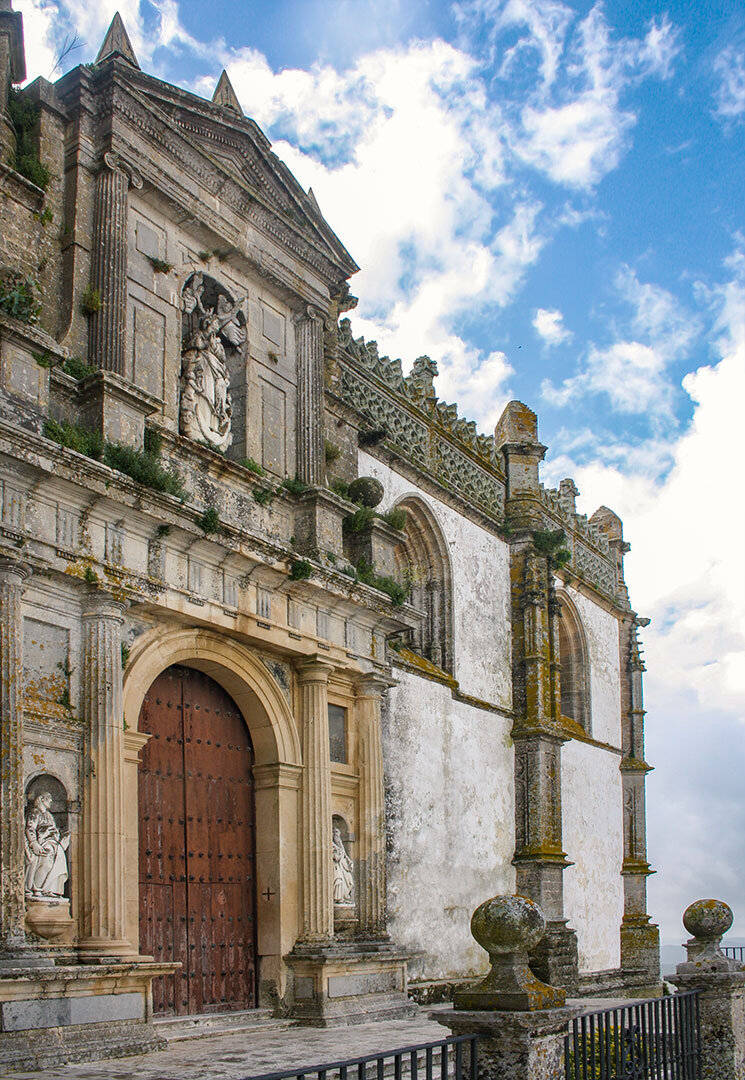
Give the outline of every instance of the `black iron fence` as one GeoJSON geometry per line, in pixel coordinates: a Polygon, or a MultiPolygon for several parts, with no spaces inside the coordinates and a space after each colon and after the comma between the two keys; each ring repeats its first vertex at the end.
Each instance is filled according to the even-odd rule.
{"type": "Polygon", "coordinates": [[[733,959],[741,963],[745,963],[745,946],[722,946],[722,951],[726,957],[733,959]]]}
{"type": "Polygon", "coordinates": [[[251,1077],[245,1080],[310,1080],[315,1077],[320,1080],[403,1080],[474,1080],[477,1076],[477,1035],[453,1036],[434,1042],[405,1047],[382,1054],[375,1054],[357,1058],[277,1072],[251,1077]]]}
{"type": "Polygon", "coordinates": [[[701,1073],[698,992],[692,991],[671,996],[641,1001],[580,1016],[572,1021],[565,1043],[565,1080],[700,1080],[701,1073]]]}

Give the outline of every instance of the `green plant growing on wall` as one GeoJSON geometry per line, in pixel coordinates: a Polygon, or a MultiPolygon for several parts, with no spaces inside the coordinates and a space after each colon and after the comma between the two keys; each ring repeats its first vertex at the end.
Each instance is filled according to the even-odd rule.
{"type": "Polygon", "coordinates": [[[39,158],[35,135],[39,117],[39,105],[26,97],[19,89],[9,88],[7,109],[16,137],[16,149],[10,163],[15,170],[42,190],[46,190],[51,178],[50,170],[39,158]]]}
{"type": "Polygon", "coordinates": [[[223,531],[218,512],[213,506],[204,511],[202,515],[197,519],[197,523],[204,533],[208,535],[219,533],[223,531]]]}
{"type": "Polygon", "coordinates": [[[563,529],[556,530],[537,530],[532,533],[533,545],[537,553],[544,555],[548,558],[550,567],[560,568],[566,565],[571,559],[571,553],[564,545],[567,538],[563,529]]]}
{"type": "Polygon", "coordinates": [[[387,523],[390,527],[400,531],[405,530],[407,522],[407,513],[405,509],[401,507],[395,507],[380,515],[381,519],[387,523]]]}
{"type": "Polygon", "coordinates": [[[92,586],[97,586],[100,584],[100,580],[98,576],[91,566],[86,566],[83,575],[83,580],[88,584],[92,586]]]}
{"type": "Polygon", "coordinates": [[[268,506],[277,494],[276,488],[260,488],[253,491],[253,499],[261,506],[268,506]]]}
{"type": "Polygon", "coordinates": [[[341,455],[342,452],[341,447],[329,440],[325,440],[325,460],[327,465],[329,465],[336,461],[341,455]]]}
{"type": "Polygon", "coordinates": [[[38,297],[38,284],[35,279],[12,269],[6,269],[0,272],[0,310],[21,322],[32,325],[37,323],[41,307],[40,301],[38,297]]]}
{"type": "Polygon", "coordinates": [[[240,463],[240,465],[258,476],[266,476],[266,471],[261,464],[251,457],[243,459],[240,463]]]}
{"type": "Polygon", "coordinates": [[[348,498],[349,483],[340,479],[334,479],[330,485],[330,490],[331,490],[342,498],[348,498]]]}
{"type": "Polygon", "coordinates": [[[390,576],[377,574],[374,568],[364,558],[359,560],[355,567],[356,571],[356,579],[360,582],[386,593],[394,606],[401,606],[406,600],[408,593],[407,588],[390,576]]]}
{"type": "Polygon", "coordinates": [[[72,357],[61,363],[61,370],[66,374],[78,381],[80,381],[95,373],[97,369],[86,363],[81,357],[72,357]]]}
{"type": "Polygon", "coordinates": [[[50,207],[46,205],[39,214],[34,215],[43,227],[52,222],[54,215],[50,207]]]}
{"type": "Polygon", "coordinates": [[[121,644],[121,666],[123,671],[126,667],[129,659],[130,653],[130,647],[127,643],[123,642],[121,644]]]}
{"type": "Polygon", "coordinates": [[[162,274],[169,274],[174,268],[174,264],[155,256],[146,256],[147,259],[155,273],[162,274]]]}
{"type": "Polygon", "coordinates": [[[308,490],[308,485],[299,479],[297,475],[293,478],[285,477],[280,486],[294,495],[299,496],[308,490]]]}
{"type": "Polygon", "coordinates": [[[348,515],[344,518],[342,523],[343,531],[348,534],[357,534],[367,530],[377,516],[373,508],[369,507],[360,507],[357,511],[348,515]]]}
{"type": "Polygon", "coordinates": [[[88,282],[80,298],[80,310],[85,317],[90,318],[100,310],[102,306],[102,298],[98,289],[94,288],[92,284],[88,282]]]}
{"type": "Polygon", "coordinates": [[[311,576],[312,570],[312,564],[307,560],[302,559],[293,561],[290,567],[289,574],[290,580],[295,581],[307,580],[311,576]]]}
{"type": "Polygon", "coordinates": [[[104,442],[101,433],[81,425],[73,425],[66,421],[59,422],[50,418],[44,421],[43,431],[46,437],[65,447],[85,455],[129,476],[133,480],[158,492],[172,495],[184,502],[187,495],[177,471],[164,468],[160,460],[160,438],[157,433],[145,431],[145,449],[141,451],[128,446],[104,442]]]}

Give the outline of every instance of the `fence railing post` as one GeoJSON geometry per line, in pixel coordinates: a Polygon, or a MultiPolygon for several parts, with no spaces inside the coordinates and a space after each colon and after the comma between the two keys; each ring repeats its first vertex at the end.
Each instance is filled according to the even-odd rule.
{"type": "Polygon", "coordinates": [[[581,1010],[565,1005],[565,991],[540,982],[528,967],[528,951],[537,945],[545,930],[545,919],[537,904],[521,896],[497,896],[476,908],[471,921],[471,931],[476,940],[489,954],[492,967],[486,978],[472,989],[456,994],[453,1009],[433,1013],[432,1017],[458,1035],[471,1033],[479,1035],[479,1080],[564,1080],[564,1041],[568,1023],[581,1010]]]}
{"type": "Polygon", "coordinates": [[[686,945],[688,960],[677,966],[676,975],[668,978],[680,991],[699,990],[699,1020],[700,1030],[701,1080],[745,1080],[745,972],[741,963],[729,959],[722,953],[720,945],[722,935],[732,926],[733,916],[728,904],[708,899],[696,901],[688,907],[683,916],[684,927],[693,935],[686,945]]]}

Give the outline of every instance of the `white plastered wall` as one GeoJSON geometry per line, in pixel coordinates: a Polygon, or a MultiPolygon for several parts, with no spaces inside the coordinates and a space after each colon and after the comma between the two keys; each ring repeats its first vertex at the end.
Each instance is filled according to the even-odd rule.
{"type": "Polygon", "coordinates": [[[405,496],[417,496],[429,506],[438,522],[448,547],[452,569],[455,675],[463,692],[504,708],[511,708],[511,634],[509,546],[463,515],[425,492],[370,455],[359,452],[359,476],[372,476],[380,480],[386,492],[379,509],[384,512],[405,496]]]}
{"type": "Polygon", "coordinates": [[[509,718],[455,701],[448,687],[412,674],[400,673],[400,683],[390,691],[384,718],[384,763],[387,786],[388,830],[392,842],[388,864],[389,931],[394,941],[414,953],[409,972],[412,979],[438,979],[475,973],[488,969],[487,956],[470,935],[470,916],[477,905],[494,894],[514,892],[514,763],[509,718]]]}
{"type": "MultiPolygon", "coordinates": [[[[623,881],[620,873],[623,859],[623,803],[619,753],[573,740],[562,747],[562,800],[564,849],[573,865],[564,872],[564,906],[569,925],[577,930],[580,971],[597,971],[617,968],[620,963],[620,926],[623,914],[623,881]]],[[[590,667],[591,733],[594,739],[621,749],[621,699],[618,620],[589,597],[570,587],[566,590],[578,612],[584,628],[590,667]]]]}
{"type": "MultiPolygon", "coordinates": [[[[387,789],[388,830],[391,843],[388,865],[389,932],[395,941],[413,953],[409,975],[414,980],[443,979],[477,973],[488,969],[487,955],[470,936],[470,917],[477,904],[500,892],[514,892],[514,757],[510,718],[457,700],[448,686],[399,670],[399,684],[390,690],[384,716],[384,761],[387,789]]],[[[455,671],[462,692],[502,708],[511,708],[511,650],[509,548],[504,542],[366,453],[360,453],[359,474],[379,478],[386,492],[380,510],[384,512],[405,496],[417,496],[431,508],[448,546],[452,571],[455,671]]]]}

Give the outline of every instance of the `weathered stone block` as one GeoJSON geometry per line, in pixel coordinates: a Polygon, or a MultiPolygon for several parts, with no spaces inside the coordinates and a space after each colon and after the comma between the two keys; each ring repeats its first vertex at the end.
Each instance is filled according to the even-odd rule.
{"type": "Polygon", "coordinates": [[[162,402],[158,399],[131,384],[123,378],[111,372],[99,371],[85,379],[80,387],[80,415],[82,423],[100,431],[106,441],[128,445],[139,449],[143,446],[145,418],[160,410],[162,402]]]}

